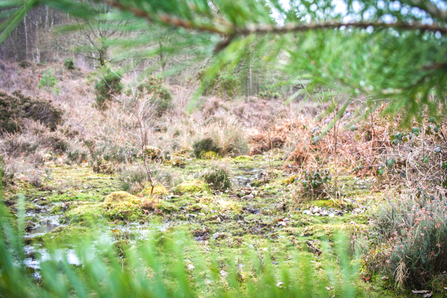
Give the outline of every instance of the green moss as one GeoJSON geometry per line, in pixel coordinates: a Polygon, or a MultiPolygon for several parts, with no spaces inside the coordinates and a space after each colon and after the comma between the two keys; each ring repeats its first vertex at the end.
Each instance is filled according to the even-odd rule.
{"type": "Polygon", "coordinates": [[[298,175],[293,175],[291,176],[287,178],[286,178],[280,182],[280,183],[284,185],[288,185],[294,183],[299,178],[298,175]]]}
{"type": "Polygon", "coordinates": [[[259,187],[267,183],[265,182],[267,181],[255,180],[253,181],[249,184],[253,187],[259,187]]]}
{"type": "Polygon", "coordinates": [[[68,193],[60,194],[53,194],[46,199],[50,202],[57,202],[78,201],[99,201],[103,199],[103,197],[92,193],[76,192],[66,192],[68,193]]]}
{"type": "Polygon", "coordinates": [[[83,203],[75,207],[70,208],[60,220],[64,223],[84,223],[92,221],[97,221],[101,216],[103,212],[103,203],[98,203],[94,204],[88,203],[83,203]]]}
{"type": "MultiPolygon", "coordinates": [[[[168,194],[168,190],[162,185],[155,185],[153,191],[152,190],[152,195],[157,195],[161,196],[166,195],[168,194]]],[[[150,196],[151,194],[152,187],[149,185],[145,187],[145,188],[140,194],[144,196],[150,196]]]]}
{"type": "Polygon", "coordinates": [[[56,246],[59,248],[70,244],[78,243],[84,240],[91,234],[91,228],[85,227],[61,226],[50,232],[46,234],[35,238],[36,241],[40,241],[44,243],[47,247],[56,246]]]}
{"type": "Polygon", "coordinates": [[[187,181],[180,184],[176,186],[175,191],[175,192],[183,194],[184,193],[195,193],[203,191],[207,191],[209,189],[208,184],[201,180],[190,180],[192,181],[187,181]]]}
{"type": "Polygon", "coordinates": [[[171,213],[177,210],[178,210],[178,204],[172,203],[174,202],[170,202],[163,200],[161,200],[159,205],[158,208],[160,210],[164,213],[171,213]]]}
{"type": "Polygon", "coordinates": [[[238,156],[234,158],[233,159],[233,160],[239,162],[243,162],[254,161],[254,158],[250,156],[246,155],[240,155],[242,156],[238,156]]]}
{"type": "Polygon", "coordinates": [[[114,220],[114,219],[123,220],[136,220],[142,215],[142,210],[140,206],[143,201],[142,199],[134,196],[129,193],[122,191],[118,192],[114,192],[107,196],[103,204],[104,211],[104,215],[108,218],[114,220]]]}
{"type": "Polygon", "coordinates": [[[312,201],[312,205],[315,206],[322,208],[324,207],[329,208],[339,208],[342,206],[342,202],[339,200],[314,200],[316,201],[312,201]]]}
{"type": "Polygon", "coordinates": [[[213,151],[208,151],[206,152],[202,151],[201,155],[200,153],[200,158],[203,159],[214,160],[219,158],[219,154],[213,151]]]}

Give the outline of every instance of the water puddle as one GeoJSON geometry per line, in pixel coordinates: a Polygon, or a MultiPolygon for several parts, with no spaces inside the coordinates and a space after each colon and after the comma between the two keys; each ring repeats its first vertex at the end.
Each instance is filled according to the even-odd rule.
{"type": "Polygon", "coordinates": [[[249,168],[240,168],[240,171],[241,169],[243,173],[238,175],[235,175],[232,179],[233,184],[241,188],[245,188],[250,187],[252,182],[256,180],[260,180],[258,179],[265,174],[263,169],[249,168]]]}
{"type": "Polygon", "coordinates": [[[39,235],[43,235],[52,231],[62,225],[59,222],[61,215],[56,215],[50,214],[51,207],[56,206],[63,203],[56,203],[49,205],[40,205],[35,202],[35,209],[31,210],[26,213],[26,217],[32,219],[27,222],[27,232],[25,235],[26,238],[28,238],[39,235]]]}

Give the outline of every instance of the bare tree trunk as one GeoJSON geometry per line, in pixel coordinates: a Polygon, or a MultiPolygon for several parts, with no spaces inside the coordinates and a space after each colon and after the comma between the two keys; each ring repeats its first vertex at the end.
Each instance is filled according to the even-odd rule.
{"type": "Polygon", "coordinates": [[[252,96],[252,69],[250,65],[249,70],[249,96],[252,96]]]}
{"type": "Polygon", "coordinates": [[[47,5],[45,7],[46,12],[45,17],[45,30],[47,31],[49,28],[49,9],[47,5]]]}
{"type": "Polygon", "coordinates": [[[25,38],[25,60],[28,59],[28,31],[27,20],[27,16],[25,16],[24,19],[25,38]]]}

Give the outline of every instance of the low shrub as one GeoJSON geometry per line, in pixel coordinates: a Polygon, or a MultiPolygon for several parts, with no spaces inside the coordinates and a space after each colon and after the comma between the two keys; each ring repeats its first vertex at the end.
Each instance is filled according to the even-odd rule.
{"type": "MultiPolygon", "coordinates": [[[[226,72],[227,73],[222,73],[216,76],[211,82],[207,82],[206,87],[205,85],[204,95],[209,95],[214,94],[219,97],[227,98],[233,98],[239,93],[240,89],[240,81],[234,74],[226,72]]],[[[197,76],[202,82],[205,77],[204,71],[200,71],[197,76]]]]}
{"type": "Polygon", "coordinates": [[[303,194],[312,198],[322,198],[327,196],[328,192],[329,184],[331,180],[331,177],[328,170],[315,170],[313,171],[304,171],[304,177],[300,180],[302,187],[302,192],[303,194]]]}
{"type": "Polygon", "coordinates": [[[95,92],[96,96],[95,99],[96,103],[96,107],[101,110],[106,110],[108,107],[108,103],[113,100],[114,96],[118,95],[122,91],[123,87],[121,82],[122,76],[122,71],[114,71],[108,67],[104,66],[100,74],[100,76],[95,85],[95,92]]]}
{"type": "Polygon", "coordinates": [[[137,96],[141,98],[145,98],[149,99],[151,103],[155,106],[155,109],[157,116],[161,116],[173,107],[172,103],[173,99],[172,95],[168,89],[163,85],[160,79],[153,78],[149,78],[144,82],[140,84],[137,88],[137,96]]]}
{"type": "Polygon", "coordinates": [[[122,146],[118,145],[111,140],[107,139],[94,143],[85,143],[91,152],[93,162],[94,161],[99,160],[103,160],[115,163],[115,164],[124,163],[129,163],[136,160],[138,156],[138,150],[127,146],[122,146]]]}
{"type": "Polygon", "coordinates": [[[25,120],[30,119],[41,123],[52,130],[55,130],[57,125],[62,123],[63,111],[55,106],[49,101],[34,99],[25,96],[17,90],[11,94],[0,91],[0,132],[7,132],[12,133],[21,131],[24,127],[25,120]]]}
{"type": "Polygon", "coordinates": [[[274,92],[268,89],[266,91],[260,92],[258,94],[260,98],[267,99],[276,99],[280,98],[280,94],[278,92],[274,92]]]}
{"type": "Polygon", "coordinates": [[[197,141],[193,143],[194,155],[195,153],[196,158],[200,158],[204,153],[209,152],[213,152],[217,153],[220,152],[220,148],[219,148],[211,137],[205,137],[205,138],[198,140],[197,141]]]}
{"type": "Polygon", "coordinates": [[[217,190],[226,190],[232,187],[231,186],[230,172],[227,168],[223,167],[218,167],[215,169],[211,170],[207,172],[202,176],[205,182],[209,184],[210,188],[217,190]]]}
{"type": "Polygon", "coordinates": [[[34,66],[35,65],[31,62],[27,60],[22,60],[24,61],[19,62],[18,66],[19,64],[19,68],[20,67],[24,69],[30,68],[34,66]]]}
{"type": "Polygon", "coordinates": [[[113,162],[104,160],[105,159],[98,159],[94,161],[92,166],[93,170],[95,173],[108,174],[114,174],[116,170],[116,166],[113,162]]]}
{"type": "Polygon", "coordinates": [[[39,89],[44,88],[48,93],[53,94],[59,95],[60,91],[60,87],[58,86],[57,86],[59,81],[58,80],[53,74],[52,70],[48,68],[47,70],[44,70],[37,86],[38,86],[39,89]]]}
{"type": "Polygon", "coordinates": [[[65,59],[63,63],[65,68],[69,70],[73,70],[76,69],[74,62],[72,59],[65,59]]]}
{"type": "Polygon", "coordinates": [[[376,254],[366,259],[367,263],[372,270],[382,268],[395,278],[397,285],[417,287],[425,285],[430,279],[444,272],[447,267],[447,225],[447,202],[444,197],[433,197],[429,199],[419,199],[414,195],[404,195],[395,201],[382,205],[378,211],[374,222],[374,230],[376,234],[375,245],[373,249],[376,254]]]}

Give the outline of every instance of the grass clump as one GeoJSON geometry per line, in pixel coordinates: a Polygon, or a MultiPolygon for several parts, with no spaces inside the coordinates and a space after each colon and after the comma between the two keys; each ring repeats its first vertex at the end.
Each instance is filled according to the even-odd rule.
{"type": "Polygon", "coordinates": [[[141,192],[145,187],[148,181],[148,177],[146,171],[140,166],[129,166],[119,171],[118,178],[120,184],[120,188],[124,191],[134,194],[141,192]]]}
{"type": "Polygon", "coordinates": [[[249,152],[249,147],[245,136],[242,134],[240,125],[236,121],[228,120],[222,120],[212,122],[204,128],[203,137],[198,139],[193,143],[194,153],[197,158],[202,158],[200,157],[206,153],[209,157],[210,152],[214,152],[221,156],[229,156],[233,157],[246,154],[249,152]]]}

